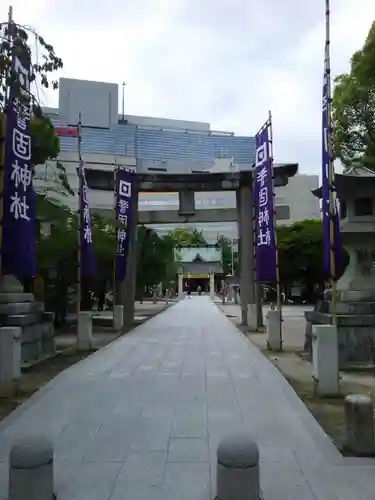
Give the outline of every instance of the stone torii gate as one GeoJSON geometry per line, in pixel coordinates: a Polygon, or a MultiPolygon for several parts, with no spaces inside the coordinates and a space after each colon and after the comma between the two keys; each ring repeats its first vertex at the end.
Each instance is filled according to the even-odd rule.
{"type": "MultiPolygon", "coordinates": [[[[136,177],[132,219],[138,223],[185,222],[219,222],[231,220],[238,220],[241,299],[241,317],[243,325],[248,325],[250,317],[256,318],[256,302],[254,280],[253,254],[252,171],[242,171],[238,172],[223,172],[178,174],[172,173],[135,173],[136,177]],[[138,194],[143,191],[152,192],[179,192],[179,212],[173,211],[154,212],[144,216],[142,211],[138,211],[138,194]],[[194,192],[201,192],[218,191],[236,191],[236,213],[232,209],[196,210],[194,192]]],[[[129,251],[126,277],[121,286],[120,296],[123,307],[123,324],[125,328],[130,327],[134,319],[134,308],[136,285],[136,248],[137,224],[133,224],[129,233],[130,246],[129,251]]],[[[298,164],[279,164],[274,166],[274,180],[275,186],[284,186],[288,184],[288,179],[296,174],[298,169],[298,164]]]]}

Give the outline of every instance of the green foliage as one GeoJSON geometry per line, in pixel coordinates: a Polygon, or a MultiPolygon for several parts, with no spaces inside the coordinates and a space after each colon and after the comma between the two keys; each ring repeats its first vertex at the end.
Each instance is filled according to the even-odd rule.
{"type": "MultiPolygon", "coordinates": [[[[63,64],[62,60],[56,56],[53,46],[49,44],[36,32],[32,28],[21,26],[13,22],[9,27],[8,22],[2,22],[0,26],[0,107],[4,106],[7,89],[12,85],[17,93],[19,98],[23,99],[18,75],[11,70],[12,60],[13,53],[19,57],[29,57],[31,64],[31,68],[30,83],[37,87],[49,88],[51,83],[53,89],[58,89],[58,82],[54,80],[50,83],[49,74],[62,68],[63,64]],[[30,47],[32,43],[36,59],[33,61],[32,54],[30,47]]],[[[40,110],[40,105],[32,95],[33,99],[34,110],[40,110]]]]}
{"type": "Polygon", "coordinates": [[[203,231],[199,229],[195,228],[191,230],[184,228],[177,228],[170,232],[168,236],[174,240],[175,244],[187,244],[194,245],[205,244],[206,241],[203,236],[203,231]]]}
{"type": "MultiPolygon", "coordinates": [[[[48,208],[48,220],[51,224],[50,234],[47,236],[39,235],[37,242],[37,265],[39,274],[46,276],[50,270],[54,270],[59,276],[63,276],[65,281],[70,284],[74,283],[76,279],[77,245],[77,223],[76,216],[70,215],[63,210],[59,213],[60,208],[51,204],[48,208]]],[[[47,200],[40,199],[43,204],[49,203],[47,200]]],[[[47,207],[43,207],[47,212],[47,207]]]]}
{"type": "MultiPolygon", "coordinates": [[[[78,224],[77,215],[68,212],[62,208],[54,205],[44,198],[39,201],[44,204],[43,209],[48,212],[47,220],[51,221],[51,231],[49,235],[45,237],[41,235],[38,240],[37,251],[37,257],[38,269],[41,274],[45,274],[50,269],[57,270],[59,274],[63,274],[67,283],[73,284],[76,279],[77,245],[77,232],[78,224]]],[[[93,213],[92,218],[92,229],[93,245],[95,256],[95,262],[101,279],[113,280],[113,271],[115,247],[115,230],[108,220],[93,213]]]]}
{"type": "Polygon", "coordinates": [[[59,137],[56,136],[55,130],[49,118],[45,116],[35,116],[30,122],[30,129],[32,140],[32,165],[43,165],[47,159],[56,159],[60,152],[60,142],[59,137]]]}
{"type": "Polygon", "coordinates": [[[232,274],[232,257],[233,259],[234,274],[236,274],[237,268],[238,260],[233,252],[233,247],[232,249],[233,244],[232,240],[231,240],[223,235],[219,235],[216,242],[220,245],[221,249],[221,256],[224,274],[232,274]]]}
{"type": "Polygon", "coordinates": [[[290,226],[281,226],[277,228],[277,232],[279,253],[279,261],[280,279],[283,284],[291,283],[295,281],[302,281],[306,283],[319,283],[323,282],[322,264],[322,226],[320,220],[305,220],[294,224],[290,226]]]}
{"type": "MultiPolygon", "coordinates": [[[[58,88],[57,81],[49,79],[50,74],[63,67],[63,62],[55,53],[54,48],[49,44],[32,28],[21,26],[13,22],[8,26],[8,22],[0,23],[0,120],[2,119],[7,91],[11,86],[20,102],[31,99],[32,111],[30,126],[30,131],[32,138],[32,155],[31,162],[33,166],[45,164],[47,160],[56,159],[60,151],[60,141],[49,118],[44,115],[37,98],[41,87],[48,88],[51,84],[54,89],[58,88]],[[13,55],[30,60],[30,66],[31,70],[30,77],[31,90],[28,96],[21,88],[18,74],[12,71],[12,59],[13,55]],[[32,46],[34,50],[30,51],[32,46]]],[[[74,194],[67,179],[65,168],[60,162],[56,161],[54,186],[48,188],[48,193],[37,193],[41,196],[47,196],[52,192],[66,196],[74,194]]]]}
{"type": "Polygon", "coordinates": [[[174,252],[175,240],[169,235],[162,237],[152,230],[143,226],[138,227],[137,248],[137,290],[138,294],[143,294],[144,290],[156,285],[162,281],[165,285],[170,281],[175,279],[175,274],[177,271],[174,261],[174,252]]]}
{"type": "Polygon", "coordinates": [[[369,32],[363,48],[355,53],[351,60],[350,73],[338,76],[335,80],[332,106],[333,150],[334,157],[340,158],[344,165],[348,167],[353,163],[360,162],[368,168],[375,169],[375,21],[369,32]]]}

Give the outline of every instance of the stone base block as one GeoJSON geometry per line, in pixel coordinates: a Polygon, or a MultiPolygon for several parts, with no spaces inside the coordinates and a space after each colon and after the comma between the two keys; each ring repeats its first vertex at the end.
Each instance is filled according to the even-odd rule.
{"type": "Polygon", "coordinates": [[[9,292],[0,292],[0,304],[7,303],[16,303],[31,302],[35,299],[34,298],[33,294],[29,293],[25,293],[21,292],[22,293],[13,292],[15,293],[9,292]]]}

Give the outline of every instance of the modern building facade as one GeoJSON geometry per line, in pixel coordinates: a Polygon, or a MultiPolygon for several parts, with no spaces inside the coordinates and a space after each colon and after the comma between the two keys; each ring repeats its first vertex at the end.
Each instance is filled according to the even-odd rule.
{"type": "MultiPolygon", "coordinates": [[[[61,148],[60,160],[65,166],[72,189],[78,189],[76,170],[78,160],[77,139],[72,132],[77,125],[80,114],[82,121],[82,143],[89,193],[89,202],[92,210],[113,214],[113,172],[116,165],[123,165],[142,173],[181,173],[250,170],[254,164],[255,142],[253,137],[236,136],[233,132],[213,131],[208,123],[124,115],[118,115],[118,84],[66,79],[61,78],[58,109],[46,108],[46,112],[59,132],[61,148]]],[[[295,176],[286,187],[277,188],[275,204],[289,207],[289,218],[282,223],[289,223],[306,218],[320,217],[319,202],[310,192],[318,186],[318,176],[295,176]]],[[[142,192],[139,197],[139,211],[178,210],[178,193],[152,193],[142,192]]],[[[203,192],[195,194],[197,209],[232,208],[236,206],[234,192],[203,192]]],[[[219,234],[224,234],[230,238],[237,238],[237,222],[219,223],[201,224],[207,241],[215,241],[219,234]]],[[[37,190],[48,189],[51,184],[54,173],[54,162],[37,167],[37,190]]],[[[177,227],[159,224],[155,229],[163,233],[177,227]]],[[[73,209],[76,202],[74,198],[64,201],[73,209]]]]}

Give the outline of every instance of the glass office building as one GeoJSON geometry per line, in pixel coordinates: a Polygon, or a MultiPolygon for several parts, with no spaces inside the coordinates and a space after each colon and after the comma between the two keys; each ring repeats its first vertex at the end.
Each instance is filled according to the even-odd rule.
{"type": "MultiPolygon", "coordinates": [[[[46,108],[46,112],[50,117],[55,127],[63,131],[76,126],[78,122],[78,113],[82,115],[82,142],[89,193],[90,206],[94,210],[111,212],[113,205],[113,172],[115,164],[124,165],[143,173],[186,173],[203,171],[248,170],[252,168],[255,150],[255,137],[238,136],[231,132],[211,130],[209,123],[136,116],[118,114],[118,84],[66,79],[60,79],[59,105],[56,109],[46,108]]],[[[290,222],[303,218],[319,217],[319,203],[309,192],[318,186],[318,176],[298,176],[290,181],[298,186],[277,189],[276,204],[289,205],[290,222]]],[[[65,165],[72,188],[77,188],[76,170],[77,162],[77,138],[71,133],[60,137],[61,150],[59,159],[65,165]]],[[[139,210],[178,210],[178,193],[140,193],[139,210]]],[[[235,208],[235,192],[203,192],[196,194],[196,209],[235,208]]],[[[219,223],[201,223],[207,241],[213,241],[222,233],[233,239],[237,234],[237,222],[219,223]]],[[[52,163],[39,167],[37,171],[40,185],[48,186],[48,171],[53,169],[52,163]]],[[[161,224],[154,228],[163,233],[173,229],[168,225],[161,224]]],[[[75,200],[70,200],[73,209],[75,200]]]]}

